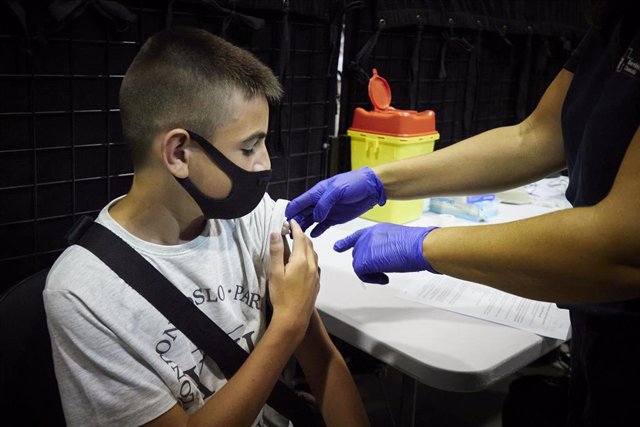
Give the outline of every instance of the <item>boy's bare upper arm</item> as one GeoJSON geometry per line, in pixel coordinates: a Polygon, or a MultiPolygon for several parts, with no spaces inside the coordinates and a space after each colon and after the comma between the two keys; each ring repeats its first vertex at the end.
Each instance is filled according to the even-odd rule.
{"type": "Polygon", "coordinates": [[[166,412],[148,423],[144,424],[145,427],[164,427],[185,426],[187,425],[189,417],[179,404],[176,404],[170,409],[166,412]]]}

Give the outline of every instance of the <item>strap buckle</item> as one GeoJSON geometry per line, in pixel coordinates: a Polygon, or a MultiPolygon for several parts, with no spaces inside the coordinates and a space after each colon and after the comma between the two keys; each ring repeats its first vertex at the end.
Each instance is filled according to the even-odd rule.
{"type": "Polygon", "coordinates": [[[68,246],[76,244],[94,222],[93,218],[87,215],[84,215],[79,218],[65,235],[65,240],[68,246]]]}

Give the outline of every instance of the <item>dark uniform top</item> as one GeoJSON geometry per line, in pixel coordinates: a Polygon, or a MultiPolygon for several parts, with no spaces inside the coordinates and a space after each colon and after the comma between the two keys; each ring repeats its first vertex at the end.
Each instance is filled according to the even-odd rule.
{"type": "MultiPolygon", "coordinates": [[[[595,205],[608,195],[630,142],[640,123],[640,17],[635,15],[616,19],[600,30],[590,30],[564,67],[575,74],[562,109],[562,126],[565,154],[570,180],[566,195],[574,207],[595,205]]],[[[591,426],[631,425],[640,426],[640,299],[610,303],[562,306],[571,309],[572,334],[571,345],[571,379],[569,424],[591,426]]],[[[601,238],[596,233],[592,239],[601,238]]]]}

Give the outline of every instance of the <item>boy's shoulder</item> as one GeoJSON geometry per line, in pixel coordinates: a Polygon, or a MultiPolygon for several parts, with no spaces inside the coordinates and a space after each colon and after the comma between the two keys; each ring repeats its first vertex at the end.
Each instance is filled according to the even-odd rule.
{"type": "Polygon", "coordinates": [[[241,234],[247,239],[252,240],[254,244],[258,246],[263,260],[268,255],[269,249],[269,235],[273,232],[281,232],[285,218],[285,211],[288,201],[283,199],[275,200],[266,192],[259,205],[249,214],[237,220],[239,225],[241,234]]]}
{"type": "MultiPolygon", "coordinates": [[[[244,235],[250,235],[258,241],[264,239],[274,216],[278,216],[278,209],[276,208],[277,202],[273,200],[269,194],[266,192],[259,204],[249,213],[242,217],[231,220],[235,224],[234,227],[239,227],[244,235]]],[[[220,221],[229,221],[227,220],[217,220],[220,221]]]]}
{"type": "Polygon", "coordinates": [[[86,249],[78,245],[72,245],[64,250],[60,256],[56,259],[47,276],[45,291],[73,291],[86,286],[91,283],[102,282],[109,280],[117,279],[100,259],[86,249]]]}

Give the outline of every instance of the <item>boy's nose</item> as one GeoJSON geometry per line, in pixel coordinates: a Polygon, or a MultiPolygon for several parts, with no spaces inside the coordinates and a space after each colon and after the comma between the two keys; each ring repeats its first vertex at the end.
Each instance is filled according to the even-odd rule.
{"type": "Polygon", "coordinates": [[[252,171],[260,171],[267,170],[271,169],[271,165],[269,155],[265,144],[260,144],[261,146],[256,156],[256,160],[253,166],[252,171]]]}

